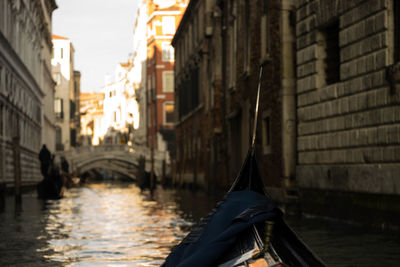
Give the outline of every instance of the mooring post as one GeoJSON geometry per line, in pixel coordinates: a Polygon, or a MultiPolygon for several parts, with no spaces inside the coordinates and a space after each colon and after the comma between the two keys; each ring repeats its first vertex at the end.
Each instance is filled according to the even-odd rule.
{"type": "Polygon", "coordinates": [[[15,196],[16,202],[21,202],[21,173],[20,154],[20,139],[17,135],[16,137],[13,137],[13,158],[14,172],[15,192],[15,196]]]}
{"type": "Polygon", "coordinates": [[[166,163],[165,159],[163,159],[162,164],[162,173],[161,182],[164,187],[166,184],[166,163]]]}

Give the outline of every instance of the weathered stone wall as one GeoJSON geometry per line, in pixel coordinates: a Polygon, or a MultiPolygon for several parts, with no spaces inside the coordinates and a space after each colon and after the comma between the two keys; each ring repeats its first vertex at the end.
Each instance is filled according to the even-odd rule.
{"type": "Polygon", "coordinates": [[[13,185],[15,171],[14,169],[13,142],[14,138],[19,137],[22,185],[25,185],[38,182],[41,177],[39,167],[38,154],[40,147],[43,130],[43,101],[46,90],[52,89],[52,78],[49,71],[51,48],[51,28],[49,24],[51,12],[56,8],[55,1],[50,0],[42,1],[19,1],[1,0],[0,5],[0,126],[0,182],[9,185],[13,185]]]}
{"type": "Polygon", "coordinates": [[[296,20],[297,50],[297,79],[298,155],[297,180],[300,188],[388,194],[400,194],[400,89],[398,85],[392,87],[387,78],[388,68],[394,64],[393,42],[393,2],[389,0],[355,0],[351,1],[303,0],[297,2],[296,20]],[[324,51],[320,36],[325,26],[335,19],[339,21],[340,81],[326,86],[324,71],[324,51]]]}

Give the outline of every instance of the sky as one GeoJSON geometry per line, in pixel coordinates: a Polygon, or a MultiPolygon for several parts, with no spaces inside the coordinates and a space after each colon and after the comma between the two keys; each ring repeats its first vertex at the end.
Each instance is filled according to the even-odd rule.
{"type": "Polygon", "coordinates": [[[53,13],[52,26],[53,34],[63,36],[70,39],[75,49],[74,64],[74,69],[81,72],[81,92],[97,91],[104,85],[106,74],[113,75],[115,68],[118,63],[127,61],[130,53],[133,53],[133,36],[134,26],[137,10],[138,0],[56,0],[58,7],[53,13]]]}

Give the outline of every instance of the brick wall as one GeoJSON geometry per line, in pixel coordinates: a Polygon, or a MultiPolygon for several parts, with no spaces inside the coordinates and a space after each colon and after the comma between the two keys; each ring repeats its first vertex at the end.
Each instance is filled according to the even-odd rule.
{"type": "Polygon", "coordinates": [[[298,130],[297,147],[298,154],[297,181],[301,188],[389,194],[400,194],[400,86],[391,87],[387,79],[387,70],[394,63],[393,42],[393,2],[386,0],[351,1],[303,0],[297,2],[296,21],[297,49],[297,102],[298,130]],[[339,21],[340,81],[327,85],[325,79],[324,44],[320,37],[326,25],[335,20],[339,21]]]}

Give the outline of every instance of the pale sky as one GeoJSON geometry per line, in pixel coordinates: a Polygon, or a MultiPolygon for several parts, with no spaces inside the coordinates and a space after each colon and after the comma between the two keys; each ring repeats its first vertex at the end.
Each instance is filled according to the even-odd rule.
{"type": "Polygon", "coordinates": [[[70,39],[75,49],[75,69],[81,71],[81,92],[88,92],[92,90],[97,90],[104,85],[105,77],[108,74],[113,75],[115,68],[118,63],[127,61],[129,53],[133,53],[132,49],[133,43],[133,33],[138,4],[138,0],[56,0],[58,7],[53,13],[53,34],[64,36],[70,39]]]}

